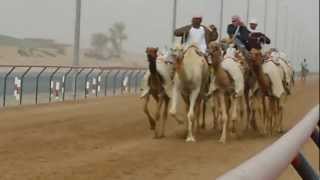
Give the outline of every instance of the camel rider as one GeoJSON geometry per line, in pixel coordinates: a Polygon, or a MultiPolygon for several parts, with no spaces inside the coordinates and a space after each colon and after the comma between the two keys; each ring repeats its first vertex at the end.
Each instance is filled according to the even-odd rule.
{"type": "Polygon", "coordinates": [[[248,52],[246,48],[247,47],[248,39],[250,32],[241,20],[241,19],[238,15],[234,15],[233,17],[232,15],[232,23],[228,25],[227,30],[228,35],[232,42],[234,42],[237,47],[244,55],[248,54],[248,52]]]}
{"type": "Polygon", "coordinates": [[[190,45],[194,43],[195,43],[203,54],[206,54],[208,45],[211,41],[215,41],[218,37],[217,29],[213,24],[208,27],[201,25],[202,21],[202,17],[200,16],[196,16],[192,18],[192,24],[190,25],[185,26],[175,30],[174,35],[178,37],[182,37],[181,42],[183,44],[190,45]]]}
{"type": "Polygon", "coordinates": [[[247,44],[247,48],[249,51],[253,48],[260,50],[262,49],[262,45],[265,44],[270,44],[271,42],[269,38],[264,34],[258,31],[257,30],[258,23],[256,19],[252,18],[249,22],[249,26],[248,30],[250,31],[247,44]]]}

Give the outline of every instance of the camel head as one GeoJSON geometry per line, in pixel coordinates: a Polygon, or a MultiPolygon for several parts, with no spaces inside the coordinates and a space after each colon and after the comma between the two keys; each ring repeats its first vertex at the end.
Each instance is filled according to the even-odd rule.
{"type": "Polygon", "coordinates": [[[158,48],[150,47],[149,46],[146,50],[146,54],[149,62],[151,61],[155,61],[157,59],[158,55],[158,48]]]}
{"type": "Polygon", "coordinates": [[[181,69],[182,65],[182,63],[184,55],[184,47],[182,45],[178,44],[173,48],[171,50],[171,57],[176,66],[177,71],[179,69],[181,69]]]}
{"type": "Polygon", "coordinates": [[[218,43],[214,42],[210,42],[208,46],[208,51],[209,59],[210,57],[212,61],[212,65],[215,66],[219,65],[221,63],[222,59],[221,57],[222,57],[221,45],[218,43]]]}
{"type": "Polygon", "coordinates": [[[148,47],[146,50],[147,57],[149,64],[149,69],[151,73],[152,74],[156,74],[156,69],[157,69],[156,65],[156,61],[158,57],[158,48],[148,47]]]}
{"type": "Polygon", "coordinates": [[[157,59],[158,55],[158,48],[150,47],[149,46],[146,50],[146,54],[149,62],[151,61],[155,61],[157,59]]]}

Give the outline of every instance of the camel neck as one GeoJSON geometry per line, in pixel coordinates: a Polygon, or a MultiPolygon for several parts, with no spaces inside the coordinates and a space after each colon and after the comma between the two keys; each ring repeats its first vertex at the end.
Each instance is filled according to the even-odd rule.
{"type": "Polygon", "coordinates": [[[153,75],[155,75],[157,71],[156,62],[156,58],[149,56],[148,55],[149,69],[150,73],[153,75]]]}
{"type": "Polygon", "coordinates": [[[256,75],[258,83],[262,90],[264,94],[267,94],[268,90],[268,82],[266,78],[264,72],[263,74],[262,64],[251,64],[251,68],[254,74],[256,75]]]}
{"type": "Polygon", "coordinates": [[[214,57],[216,58],[212,57],[212,66],[215,72],[216,72],[222,68],[221,66],[222,58],[220,57],[214,57]]]}

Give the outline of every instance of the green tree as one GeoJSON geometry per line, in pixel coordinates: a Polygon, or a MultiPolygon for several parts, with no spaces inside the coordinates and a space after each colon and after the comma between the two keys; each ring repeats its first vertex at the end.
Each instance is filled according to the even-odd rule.
{"type": "Polygon", "coordinates": [[[110,35],[109,33],[110,40],[112,47],[112,52],[111,52],[113,56],[119,57],[122,55],[123,51],[123,41],[127,40],[128,38],[127,34],[125,33],[126,27],[124,23],[122,22],[117,22],[113,24],[113,25],[109,30],[110,35]]]}
{"type": "Polygon", "coordinates": [[[91,41],[91,45],[98,54],[102,55],[103,51],[107,46],[108,43],[110,39],[109,38],[106,34],[102,33],[96,33],[92,35],[91,41]]]}

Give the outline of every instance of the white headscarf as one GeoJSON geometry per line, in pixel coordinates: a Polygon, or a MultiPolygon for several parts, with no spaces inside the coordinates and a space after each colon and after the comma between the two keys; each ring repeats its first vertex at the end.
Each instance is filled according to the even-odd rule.
{"type": "MultiPolygon", "coordinates": [[[[254,24],[258,25],[258,23],[257,19],[253,18],[251,18],[249,22],[249,24],[254,24]]],[[[248,30],[253,33],[258,32],[256,28],[255,30],[251,29],[251,28],[249,25],[248,30]]]]}

